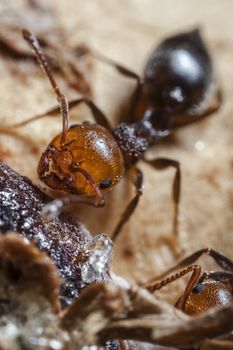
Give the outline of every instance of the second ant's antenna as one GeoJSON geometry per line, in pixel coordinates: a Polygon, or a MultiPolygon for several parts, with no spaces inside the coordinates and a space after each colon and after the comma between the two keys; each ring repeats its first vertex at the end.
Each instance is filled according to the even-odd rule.
{"type": "Polygon", "coordinates": [[[32,33],[24,29],[23,32],[23,36],[24,38],[32,49],[35,54],[37,60],[41,67],[44,71],[50,82],[55,93],[56,93],[58,102],[59,102],[61,113],[63,123],[63,127],[61,139],[61,144],[65,144],[65,136],[68,129],[69,115],[69,107],[68,102],[66,98],[61,92],[55,80],[49,67],[48,63],[37,39],[32,33]]]}

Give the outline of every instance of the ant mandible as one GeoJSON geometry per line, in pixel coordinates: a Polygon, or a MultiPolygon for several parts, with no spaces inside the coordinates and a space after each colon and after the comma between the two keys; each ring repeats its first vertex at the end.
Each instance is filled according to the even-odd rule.
{"type": "Polygon", "coordinates": [[[211,308],[223,305],[228,303],[233,302],[233,263],[231,260],[220,253],[210,248],[205,248],[197,251],[180,262],[175,266],[163,273],[159,278],[161,278],[179,269],[183,269],[175,273],[160,281],[145,286],[151,292],[158,290],[167,285],[175,281],[190,272],[193,272],[183,294],[178,300],[174,306],[188,314],[193,315],[210,309],[211,308]],[[215,261],[224,271],[216,271],[204,272],[201,276],[201,267],[198,265],[192,265],[196,260],[204,254],[206,254],[213,258],[215,261]]]}
{"type": "MultiPolygon", "coordinates": [[[[59,214],[63,207],[72,204],[83,203],[102,208],[105,204],[102,190],[110,190],[124,175],[124,171],[130,171],[133,176],[133,182],[136,190],[136,194],[127,207],[113,233],[112,238],[116,238],[124,225],[131,216],[137,205],[142,192],[143,174],[135,165],[139,160],[144,158],[144,153],[153,142],[156,128],[149,123],[147,117],[129,124],[124,123],[112,130],[106,117],[92,101],[85,97],[71,101],[69,105],[65,97],[61,92],[51,72],[45,57],[36,38],[29,32],[24,30],[22,34],[33,50],[39,63],[46,74],[57,96],[63,121],[62,133],[56,136],[42,155],[38,167],[38,173],[41,180],[51,188],[77,195],[84,195],[85,197],[76,196],[57,199],[45,207],[44,212],[47,217],[59,214]],[[69,127],[68,123],[69,117],[69,109],[81,103],[85,103],[90,109],[97,124],[85,123],[69,127]],[[89,196],[95,196],[96,200],[92,200],[89,196]]],[[[175,168],[175,175],[173,183],[173,194],[174,210],[173,229],[176,236],[178,231],[178,209],[180,194],[181,173],[178,160],[164,158],[158,158],[150,161],[146,160],[150,165],[159,170],[171,167],[175,168]]],[[[96,55],[98,57],[113,66],[121,73],[126,76],[134,79],[138,82],[133,101],[135,101],[142,91],[142,87],[147,85],[137,74],[103,57],[96,55]]],[[[24,121],[14,126],[22,126],[34,120],[47,116],[57,114],[59,108],[54,108],[42,114],[24,121]]],[[[159,128],[157,135],[161,136],[159,128]]],[[[198,88],[195,84],[194,90],[198,88]]]]}

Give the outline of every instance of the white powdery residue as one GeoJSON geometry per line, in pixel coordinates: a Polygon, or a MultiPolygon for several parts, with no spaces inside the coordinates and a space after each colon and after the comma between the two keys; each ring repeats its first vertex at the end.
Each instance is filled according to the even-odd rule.
{"type": "Polygon", "coordinates": [[[29,338],[29,343],[33,345],[38,347],[38,346],[42,348],[47,347],[45,348],[49,347],[51,349],[55,350],[59,350],[63,348],[64,347],[64,343],[65,342],[54,339],[49,339],[46,337],[33,337],[29,338]]]}
{"type": "Polygon", "coordinates": [[[0,338],[1,346],[6,350],[11,350],[12,348],[16,349],[17,348],[16,345],[17,339],[20,333],[20,332],[19,328],[13,323],[9,322],[8,323],[6,326],[0,327],[0,338]]]}
{"type": "Polygon", "coordinates": [[[42,209],[41,214],[45,219],[50,220],[56,217],[60,214],[63,207],[63,203],[61,200],[57,199],[56,199],[46,204],[42,209]]]}
{"type": "Polygon", "coordinates": [[[22,229],[29,229],[34,223],[33,219],[31,218],[26,218],[23,224],[22,225],[22,229]]]}
{"type": "Polygon", "coordinates": [[[86,262],[82,265],[81,272],[82,280],[87,283],[91,283],[95,281],[101,280],[102,274],[108,270],[110,259],[111,261],[113,244],[111,240],[106,234],[101,234],[94,237],[91,241],[86,243],[85,248],[84,246],[85,253],[88,257],[86,262]]]}
{"type": "Polygon", "coordinates": [[[6,206],[10,206],[12,210],[16,210],[20,209],[19,205],[15,199],[15,196],[13,192],[11,191],[3,191],[1,194],[3,204],[6,206]]]}
{"type": "Polygon", "coordinates": [[[112,272],[110,272],[110,276],[114,283],[124,289],[130,289],[131,286],[130,286],[129,282],[122,277],[117,275],[112,272]]]}
{"type": "Polygon", "coordinates": [[[63,268],[63,272],[66,277],[71,277],[73,273],[72,268],[71,270],[70,266],[66,266],[63,268]]]}
{"type": "Polygon", "coordinates": [[[43,233],[41,232],[39,232],[35,234],[34,239],[39,245],[40,245],[41,249],[50,249],[51,245],[51,242],[47,240],[46,239],[43,233]]]}
{"type": "Polygon", "coordinates": [[[57,316],[52,313],[51,311],[49,303],[42,298],[41,297],[37,298],[35,302],[32,302],[25,307],[25,303],[21,302],[25,300],[30,300],[31,294],[27,294],[23,294],[20,300],[20,308],[17,312],[21,314],[25,313],[25,317],[26,321],[25,323],[20,322],[19,326],[21,327],[20,334],[25,343],[25,349],[27,344],[29,349],[44,349],[59,350],[64,349],[64,345],[70,341],[70,338],[67,332],[60,329],[59,325],[57,322],[57,316]]]}
{"type": "Polygon", "coordinates": [[[49,343],[50,347],[54,350],[58,350],[62,349],[64,344],[59,341],[55,339],[49,341],[51,342],[49,343]]]}

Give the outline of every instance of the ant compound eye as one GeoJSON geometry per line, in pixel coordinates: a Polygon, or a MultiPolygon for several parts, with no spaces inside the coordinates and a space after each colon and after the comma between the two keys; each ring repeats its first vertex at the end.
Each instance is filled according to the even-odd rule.
{"type": "Polygon", "coordinates": [[[205,286],[204,285],[200,283],[201,284],[197,284],[192,290],[193,293],[198,293],[202,292],[205,288],[205,286]]]}
{"type": "Polygon", "coordinates": [[[100,189],[104,189],[109,187],[111,185],[112,181],[109,179],[104,179],[100,184],[100,186],[99,184],[100,189]]]}

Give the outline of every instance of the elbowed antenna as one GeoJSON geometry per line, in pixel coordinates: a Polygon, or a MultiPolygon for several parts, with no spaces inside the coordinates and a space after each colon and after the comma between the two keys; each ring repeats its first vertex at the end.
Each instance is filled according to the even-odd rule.
{"type": "Polygon", "coordinates": [[[45,73],[48,78],[57,97],[58,102],[59,102],[62,119],[63,125],[61,140],[61,144],[65,144],[65,136],[68,129],[69,117],[69,107],[68,102],[66,98],[61,92],[52,73],[50,69],[46,58],[36,37],[30,32],[24,29],[23,29],[22,33],[24,38],[32,49],[35,54],[37,60],[39,64],[45,73]]]}

